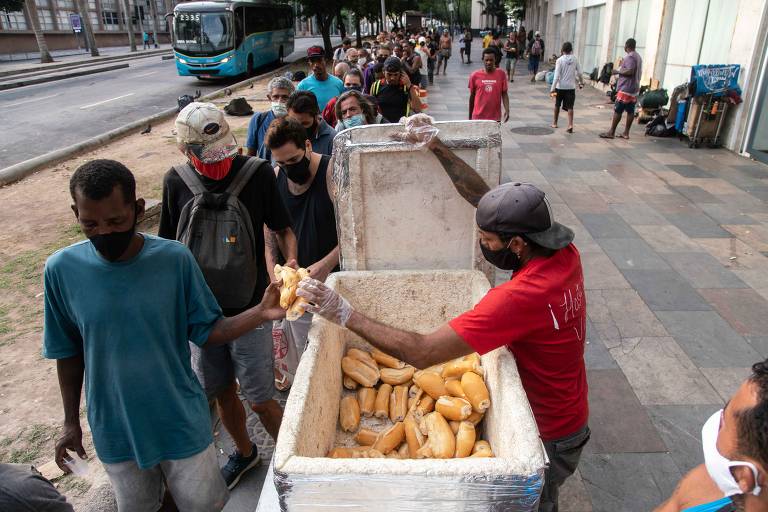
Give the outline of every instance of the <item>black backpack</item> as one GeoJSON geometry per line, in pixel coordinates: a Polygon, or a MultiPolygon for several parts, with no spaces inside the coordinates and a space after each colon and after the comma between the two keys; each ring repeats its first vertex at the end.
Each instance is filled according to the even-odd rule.
{"type": "Polygon", "coordinates": [[[231,100],[224,108],[225,113],[229,115],[238,116],[247,116],[253,114],[253,110],[249,103],[243,97],[239,97],[231,100]]]}
{"type": "Polygon", "coordinates": [[[196,171],[188,164],[173,167],[194,196],[182,208],[175,238],[188,247],[194,256],[211,290],[222,308],[227,309],[246,307],[252,299],[258,278],[259,261],[256,249],[256,238],[250,212],[237,196],[266,160],[250,156],[227,188],[224,193],[211,193],[203,185],[196,171]]]}
{"type": "Polygon", "coordinates": [[[598,80],[598,81],[607,85],[610,81],[612,74],[613,67],[613,63],[609,62],[602,67],[598,80]]]}

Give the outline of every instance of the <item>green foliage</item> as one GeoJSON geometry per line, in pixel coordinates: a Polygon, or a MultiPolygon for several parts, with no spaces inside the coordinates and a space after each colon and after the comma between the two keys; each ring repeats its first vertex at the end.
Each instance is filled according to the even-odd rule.
{"type": "Polygon", "coordinates": [[[0,0],[0,10],[3,10],[7,12],[13,12],[22,11],[24,3],[24,0],[0,0]]]}

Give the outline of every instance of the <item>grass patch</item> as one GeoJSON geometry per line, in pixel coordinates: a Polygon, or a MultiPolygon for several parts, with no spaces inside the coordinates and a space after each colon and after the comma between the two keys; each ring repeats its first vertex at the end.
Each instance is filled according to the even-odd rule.
{"type": "Polygon", "coordinates": [[[15,439],[7,439],[0,443],[0,447],[8,449],[0,451],[0,459],[10,463],[30,463],[40,459],[44,452],[50,450],[50,444],[58,433],[57,427],[41,424],[35,424],[22,430],[15,439]]]}
{"type": "Polygon", "coordinates": [[[89,481],[71,474],[68,474],[57,480],[58,489],[68,495],[73,495],[82,496],[90,489],[92,485],[89,481]]]}
{"type": "Polygon", "coordinates": [[[8,317],[8,308],[4,306],[0,306],[0,335],[7,334],[11,332],[10,321],[8,317]]]}

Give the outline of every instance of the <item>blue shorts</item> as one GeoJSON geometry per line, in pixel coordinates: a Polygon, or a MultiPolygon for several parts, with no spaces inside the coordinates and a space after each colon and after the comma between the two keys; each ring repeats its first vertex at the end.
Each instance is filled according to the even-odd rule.
{"type": "Polygon", "coordinates": [[[243,396],[252,404],[259,404],[273,399],[275,391],[275,384],[272,328],[271,321],[264,324],[227,344],[213,345],[206,344],[201,348],[190,342],[192,367],[205,392],[208,400],[212,400],[237,379],[243,396]]]}
{"type": "Polygon", "coordinates": [[[634,115],[636,102],[628,103],[622,102],[617,100],[614,104],[614,110],[616,113],[621,115],[623,112],[627,112],[628,115],[634,115]]]}

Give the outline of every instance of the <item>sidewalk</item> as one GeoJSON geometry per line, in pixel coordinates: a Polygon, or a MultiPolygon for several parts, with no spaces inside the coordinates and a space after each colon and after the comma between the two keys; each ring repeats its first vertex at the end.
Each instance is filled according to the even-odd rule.
{"type": "Polygon", "coordinates": [[[136,56],[145,53],[151,54],[163,50],[168,51],[172,49],[171,44],[160,44],[157,49],[153,47],[143,51],[141,42],[137,42],[137,52],[130,52],[130,46],[120,46],[99,48],[99,57],[92,57],[89,51],[82,49],[55,50],[51,52],[55,62],[42,65],[39,61],[39,53],[27,53],[25,58],[20,58],[20,54],[6,54],[0,53],[0,72],[6,72],[33,69],[43,70],[49,67],[54,67],[58,64],[66,63],[67,64],[97,62],[100,58],[107,57],[111,58],[136,56]],[[10,56],[14,60],[9,60],[10,56]]]}
{"type": "MultiPolygon", "coordinates": [[[[523,61],[510,88],[511,119],[503,128],[503,169],[506,180],[531,182],[545,190],[559,221],[573,228],[584,266],[589,318],[586,358],[589,375],[592,438],[583,454],[577,475],[568,481],[560,497],[561,511],[650,511],[668,497],[684,472],[703,462],[699,432],[705,420],[725,403],[748,373],[750,365],[768,356],[768,167],[725,150],[691,149],[676,139],[644,138],[644,126],[634,124],[630,141],[600,139],[597,134],[608,129],[612,112],[603,94],[589,87],[577,93],[574,135],[565,134],[566,120],[561,113],[560,128],[547,135],[524,135],[533,127],[547,133],[554,106],[544,82],[530,83],[523,61]]],[[[450,60],[448,77],[439,76],[429,92],[429,112],[440,120],[467,118],[467,75],[481,66],[478,50],[473,65],[464,65],[455,57],[450,60]]]]}

